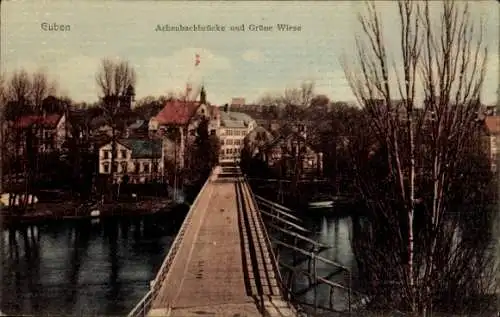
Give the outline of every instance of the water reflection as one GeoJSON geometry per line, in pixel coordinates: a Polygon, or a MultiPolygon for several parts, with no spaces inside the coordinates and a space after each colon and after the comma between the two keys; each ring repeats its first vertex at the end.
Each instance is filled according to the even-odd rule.
{"type": "MultiPolygon", "coordinates": [[[[313,239],[331,247],[319,253],[320,256],[333,261],[350,269],[355,276],[356,267],[354,256],[351,248],[352,220],[348,217],[321,216],[319,217],[305,218],[302,225],[312,231],[308,236],[313,239]]],[[[310,287],[313,281],[311,278],[305,275],[300,275],[295,278],[293,285],[294,292],[298,295],[298,301],[314,304],[315,299],[318,306],[326,307],[330,307],[330,295],[331,289],[328,285],[322,284],[316,287],[310,287]]],[[[335,267],[328,263],[317,261],[316,266],[317,276],[322,277],[331,281],[347,286],[349,285],[349,274],[340,271],[335,267]]],[[[347,307],[347,293],[335,288],[333,290],[334,308],[339,309],[343,309],[347,307]]],[[[297,263],[301,269],[306,271],[313,270],[313,263],[307,260],[297,263]]],[[[355,284],[354,278],[351,285],[355,284]]],[[[291,254],[287,254],[289,258],[291,254]]]]}
{"type": "Polygon", "coordinates": [[[146,292],[172,242],[180,222],[175,223],[167,217],[160,218],[150,216],[138,218],[117,220],[109,220],[93,223],[88,221],[68,222],[61,222],[34,227],[27,227],[3,231],[2,268],[1,310],[7,314],[84,315],[124,315],[135,305],[146,292]]]}

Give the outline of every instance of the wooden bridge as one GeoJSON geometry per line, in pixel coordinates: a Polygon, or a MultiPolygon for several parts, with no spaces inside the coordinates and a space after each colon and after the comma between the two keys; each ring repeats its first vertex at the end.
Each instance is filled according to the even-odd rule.
{"type": "Polygon", "coordinates": [[[279,268],[274,256],[269,238],[251,190],[237,167],[217,167],[204,185],[193,204],[156,277],[151,283],[151,289],[128,316],[197,316],[201,315],[224,316],[299,316],[298,312],[286,299],[279,268]]]}

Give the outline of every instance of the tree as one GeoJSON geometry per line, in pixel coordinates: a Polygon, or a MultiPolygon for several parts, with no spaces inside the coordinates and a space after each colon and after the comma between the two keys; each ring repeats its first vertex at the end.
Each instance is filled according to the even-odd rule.
{"type": "Polygon", "coordinates": [[[286,88],[281,102],[284,107],[285,114],[285,118],[289,120],[301,120],[306,109],[310,106],[314,96],[314,82],[303,82],[299,88],[286,88]]]}
{"type": "Polygon", "coordinates": [[[115,61],[104,58],[101,63],[100,68],[96,75],[96,82],[100,93],[102,114],[106,122],[110,127],[112,132],[111,141],[112,146],[110,178],[113,183],[116,170],[116,143],[118,136],[118,131],[124,128],[127,121],[127,117],[130,113],[128,94],[129,88],[136,85],[136,75],[135,71],[127,61],[115,61]]]}
{"type": "MultiPolygon", "coordinates": [[[[360,14],[358,18],[364,34],[356,37],[357,55],[353,58],[344,57],[342,62],[348,82],[367,116],[366,124],[375,139],[369,141],[377,146],[364,155],[358,150],[358,160],[353,159],[358,187],[369,208],[370,225],[362,230],[368,240],[352,242],[363,246],[365,255],[358,253],[361,270],[367,289],[379,302],[392,303],[394,308],[424,313],[434,308],[449,309],[443,303],[463,303],[485,294],[486,288],[480,287],[490,264],[484,255],[484,245],[465,243],[466,237],[456,238],[460,231],[450,214],[457,211],[457,195],[450,190],[458,182],[457,175],[471,173],[462,166],[475,166],[476,162],[464,159],[463,152],[474,144],[471,131],[477,131],[480,94],[486,66],[487,50],[483,41],[483,25],[477,26],[472,19],[467,5],[450,1],[442,2],[438,23],[434,22],[436,7],[426,2],[399,1],[400,43],[400,59],[389,60],[398,52],[385,44],[382,21],[374,2],[367,3],[367,14],[360,14]],[[449,272],[459,272],[463,279],[454,279],[453,283],[446,283],[449,272]],[[381,294],[382,284],[392,282],[391,293],[381,294]],[[467,269],[471,254],[478,259],[473,270],[467,269]],[[382,239],[375,239],[372,230],[377,230],[382,239]],[[391,247],[387,246],[385,241],[391,241],[391,247]]],[[[479,212],[468,208],[465,212],[472,216],[482,217],[487,213],[483,210],[479,212]]],[[[467,183],[469,191],[474,185],[467,183]]]]}
{"type": "Polygon", "coordinates": [[[191,168],[192,176],[204,179],[208,176],[212,169],[217,165],[219,160],[220,144],[216,135],[209,135],[208,128],[209,120],[205,118],[202,118],[196,130],[196,138],[194,144],[194,150],[191,152],[193,156],[191,160],[192,161],[191,168]]]}
{"type": "Polygon", "coordinates": [[[161,96],[157,98],[152,96],[147,96],[138,101],[137,102],[135,107],[134,112],[141,116],[144,120],[148,120],[152,117],[158,114],[164,107],[166,102],[170,98],[167,96],[161,96]]]}

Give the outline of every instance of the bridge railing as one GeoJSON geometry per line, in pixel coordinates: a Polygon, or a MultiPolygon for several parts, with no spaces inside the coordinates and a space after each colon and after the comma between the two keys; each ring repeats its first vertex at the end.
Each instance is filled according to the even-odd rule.
{"type": "Polygon", "coordinates": [[[214,172],[214,169],[200,190],[189,210],[171,246],[169,251],[158,272],[155,278],[150,285],[151,289],[140,301],[127,316],[132,317],[146,316],[150,309],[152,303],[158,294],[161,287],[161,283],[166,276],[180,247],[183,238],[187,228],[190,224],[194,209],[195,210],[199,200],[210,181],[214,172]]]}
{"type": "MultiPolygon", "coordinates": [[[[288,304],[292,306],[297,312],[299,316],[305,314],[299,309],[301,308],[294,305],[289,302],[290,297],[287,293],[288,288],[286,286],[281,275],[280,269],[277,260],[276,256],[274,253],[271,241],[267,231],[267,227],[265,225],[260,213],[257,213],[257,217],[260,223],[261,228],[263,229],[264,240],[267,248],[269,252],[273,259],[272,264],[275,275],[280,289],[282,294],[281,294],[288,304]]],[[[250,195],[255,207],[258,208],[257,200],[251,188],[250,187],[246,176],[244,176],[245,182],[248,187],[248,191],[250,195]]]]}

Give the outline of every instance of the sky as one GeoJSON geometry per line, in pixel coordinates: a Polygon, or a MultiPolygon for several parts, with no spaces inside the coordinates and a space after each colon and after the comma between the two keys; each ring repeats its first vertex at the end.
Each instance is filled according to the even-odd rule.
{"type": "MultiPolygon", "coordinates": [[[[314,81],[316,93],[326,94],[331,100],[355,101],[339,61],[342,56],[355,54],[354,37],[358,28],[356,14],[360,9],[360,2],[327,1],[302,3],[294,2],[216,2],[110,1],[48,1],[38,0],[34,1],[1,1],[1,72],[8,74],[20,68],[30,71],[43,70],[59,82],[60,91],[76,101],[97,102],[99,92],[95,80],[95,75],[103,58],[129,61],[137,72],[136,99],[183,91],[187,81],[205,84],[208,100],[213,104],[225,104],[233,97],[244,97],[248,104],[269,93],[282,93],[284,89],[297,87],[304,81],[314,81]],[[156,31],[157,27],[167,25],[225,25],[226,31],[205,32],[156,31]],[[42,23],[46,26],[53,23],[69,25],[71,30],[60,32],[43,30],[42,23]],[[276,24],[288,24],[302,27],[300,31],[277,31],[276,24]],[[249,31],[251,24],[273,26],[273,31],[249,31]],[[230,27],[245,25],[245,31],[230,31],[230,27]],[[200,65],[194,66],[195,54],[200,54],[200,65]]],[[[494,104],[497,100],[499,69],[498,63],[499,13],[498,4],[494,0],[472,3],[473,20],[486,19],[486,40],[491,50],[482,101],[494,104]]],[[[397,45],[398,19],[395,3],[376,1],[384,22],[385,34],[389,47],[397,45]]]]}

